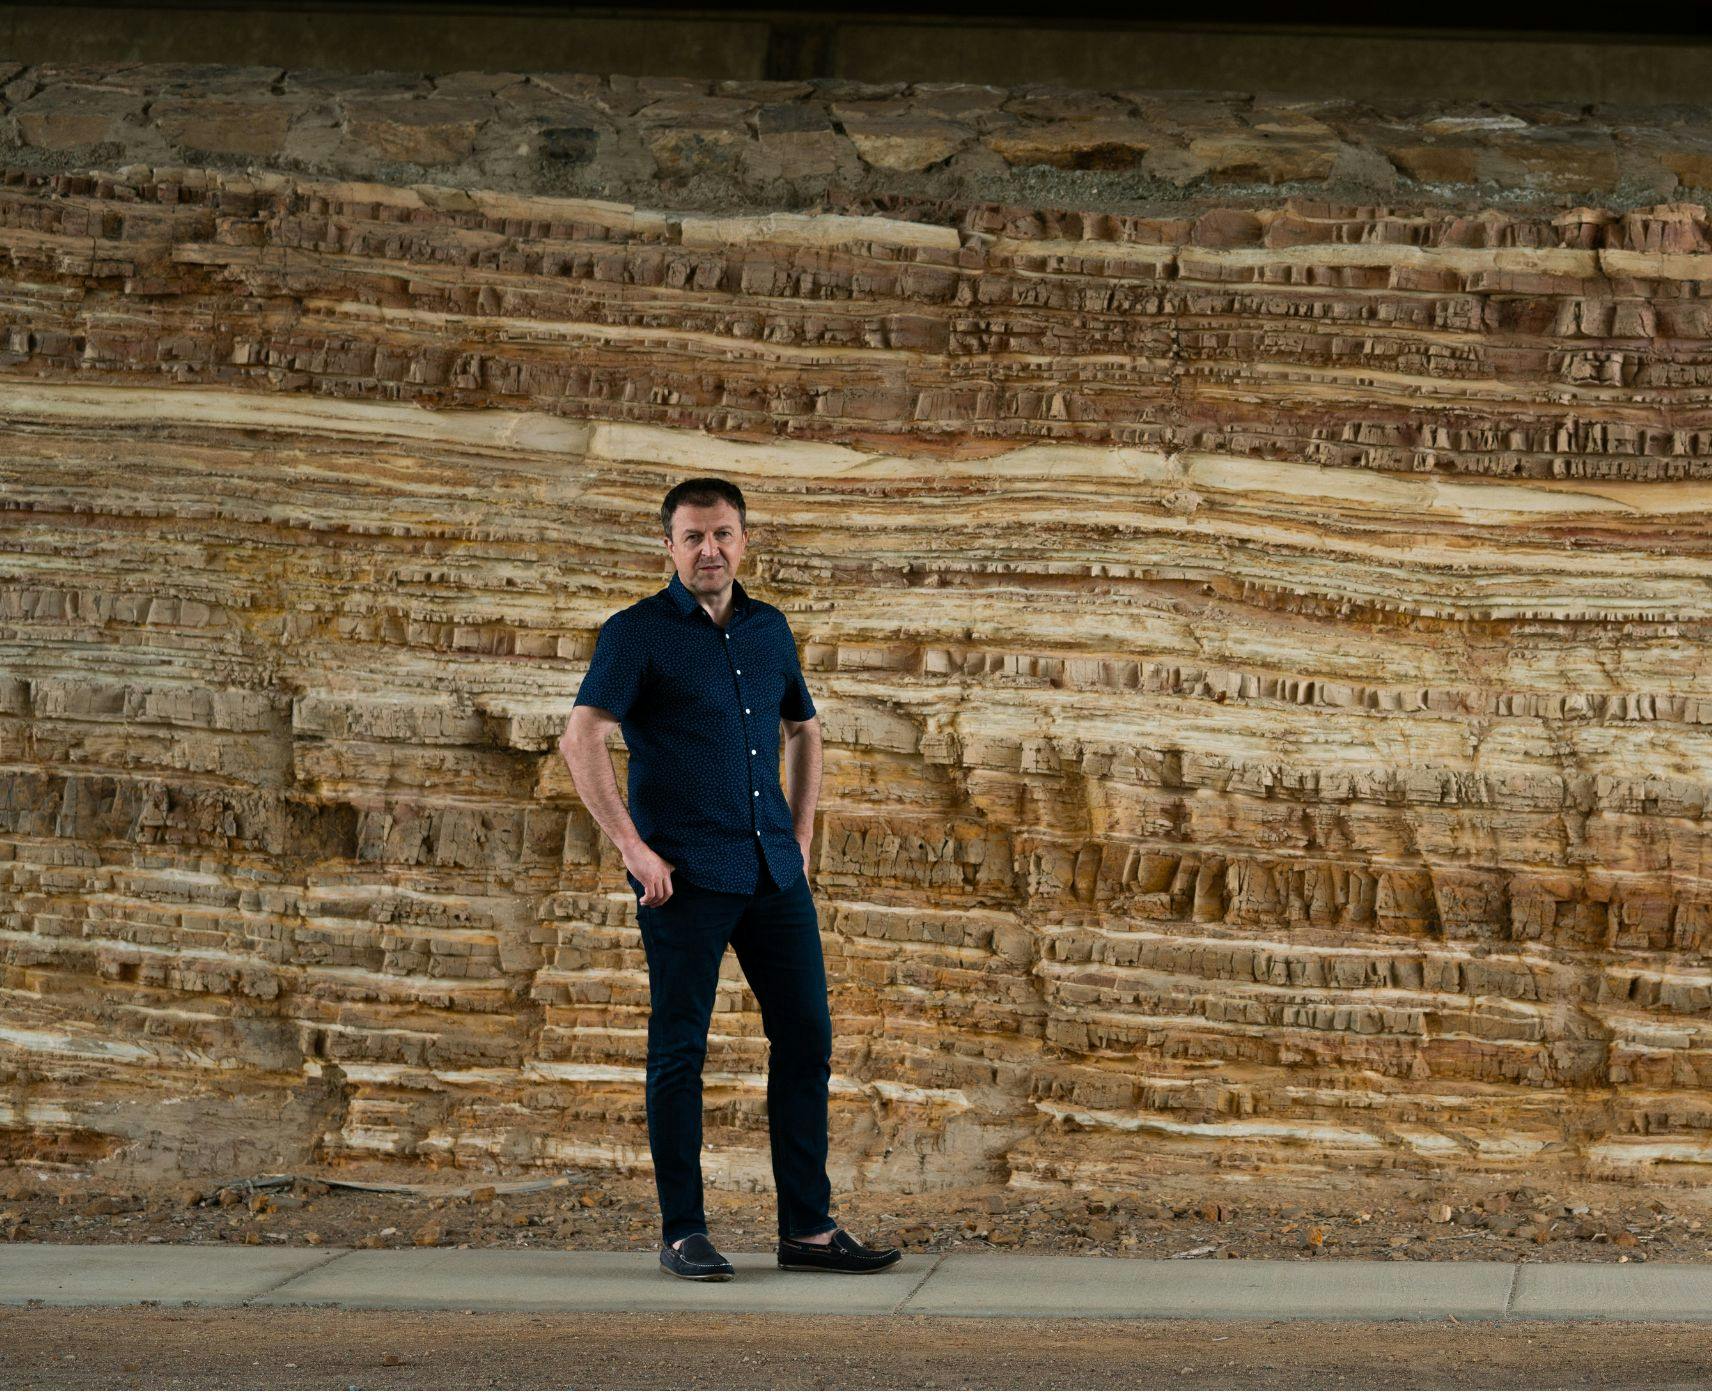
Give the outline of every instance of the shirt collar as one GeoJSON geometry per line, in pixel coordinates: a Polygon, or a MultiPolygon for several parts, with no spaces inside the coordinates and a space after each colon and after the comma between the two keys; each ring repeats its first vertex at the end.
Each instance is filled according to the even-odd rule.
{"type": "MultiPolygon", "coordinates": [[[[699,602],[674,570],[667,587],[667,592],[681,613],[689,617],[700,607],[699,602]]],[[[732,584],[732,604],[733,618],[748,607],[749,597],[741,582],[734,577],[732,584]]]]}

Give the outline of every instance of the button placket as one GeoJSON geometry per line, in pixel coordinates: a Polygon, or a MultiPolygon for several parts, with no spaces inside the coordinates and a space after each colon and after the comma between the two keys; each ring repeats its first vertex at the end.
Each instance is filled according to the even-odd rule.
{"type": "MultiPolygon", "coordinates": [[[[750,770],[750,775],[752,787],[752,798],[758,799],[760,795],[759,789],[754,786],[754,767],[751,763],[750,770]]],[[[734,677],[741,678],[741,670],[733,664],[734,677]]],[[[728,643],[732,636],[728,628],[723,633],[728,643]]],[[[756,825],[755,834],[759,839],[763,834],[760,828],[756,825]]],[[[746,705],[743,709],[745,715],[749,715],[753,710],[746,705]]],[[[750,751],[752,758],[757,755],[757,749],[752,747],[750,751]]],[[[741,683],[736,683],[740,699],[741,699],[741,683]]],[[[728,649],[728,661],[730,657],[730,650],[728,649]]],[[[745,734],[749,733],[745,725],[745,734]]]]}

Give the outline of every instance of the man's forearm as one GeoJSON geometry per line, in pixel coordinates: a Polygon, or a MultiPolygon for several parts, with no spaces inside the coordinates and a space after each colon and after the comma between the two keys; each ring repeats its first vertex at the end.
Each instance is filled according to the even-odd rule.
{"type": "Polygon", "coordinates": [[[560,742],[560,749],[567,762],[577,793],[602,830],[621,852],[626,854],[640,844],[642,840],[619,794],[612,760],[603,736],[587,736],[560,742]]]}
{"type": "Polygon", "coordinates": [[[787,737],[784,758],[788,783],[787,798],[791,808],[795,835],[800,842],[812,839],[814,819],[821,778],[821,742],[818,736],[799,732],[787,737]]]}

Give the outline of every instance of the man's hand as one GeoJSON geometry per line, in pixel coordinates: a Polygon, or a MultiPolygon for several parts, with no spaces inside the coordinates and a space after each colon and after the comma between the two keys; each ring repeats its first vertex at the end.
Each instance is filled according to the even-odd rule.
{"type": "Polygon", "coordinates": [[[810,855],[810,849],[812,842],[812,838],[799,839],[799,847],[802,853],[805,878],[808,876],[811,864],[810,855]]]}
{"type": "Polygon", "coordinates": [[[638,902],[642,905],[652,906],[665,903],[673,892],[671,876],[676,867],[655,853],[644,842],[638,841],[635,848],[623,856],[625,867],[644,887],[644,893],[638,902]]]}

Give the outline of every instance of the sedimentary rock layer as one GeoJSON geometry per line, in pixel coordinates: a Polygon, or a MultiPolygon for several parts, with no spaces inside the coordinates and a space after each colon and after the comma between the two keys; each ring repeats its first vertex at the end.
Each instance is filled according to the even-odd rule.
{"type": "Polygon", "coordinates": [[[1459,202],[1589,199],[1625,206],[1712,187],[1712,111],[1703,105],[1560,101],[1305,98],[1276,92],[1077,90],[1040,84],[1011,89],[960,83],[869,83],[845,80],[721,81],[554,72],[362,73],[153,64],[28,66],[0,63],[0,149],[33,168],[144,163],[266,167],[396,184],[419,178],[457,187],[608,197],[678,207],[816,208],[865,197],[941,198],[1083,207],[1206,192],[1276,206],[1278,189],[1386,198],[1454,195],[1459,202]]]}
{"type": "Polygon", "coordinates": [[[1707,308],[1701,297],[1712,232],[1699,204],[1522,215],[1298,203],[1167,217],[926,208],[913,217],[671,215],[609,204],[137,168],[123,175],[14,175],[0,194],[0,231],[11,266],[0,373],[144,386],[223,385],[454,408],[525,406],[555,414],[846,442],[900,436],[966,455],[996,441],[1043,439],[1191,450],[1389,471],[1640,480],[1708,477],[1712,455],[1707,308]]]}
{"type": "MultiPolygon", "coordinates": [[[[678,478],[716,472],[743,486],[753,534],[745,583],[789,613],[827,738],[813,868],[834,996],[837,1182],[916,1186],[983,1175],[1135,1183],[1164,1168],[1559,1167],[1576,1174],[1700,1175],[1712,1153],[1712,880],[1706,846],[1712,716],[1706,212],[1687,202],[1624,211],[1302,201],[1117,215],[950,204],[743,217],[496,192],[144,166],[55,175],[14,167],[0,201],[0,1135],[16,1153],[206,1170],[321,1163],[642,1164],[646,971],[620,863],[577,799],[555,745],[603,618],[663,583],[658,501],[678,478]]],[[[733,961],[708,1054],[710,1178],[766,1183],[765,1037],[733,961]]]]}

